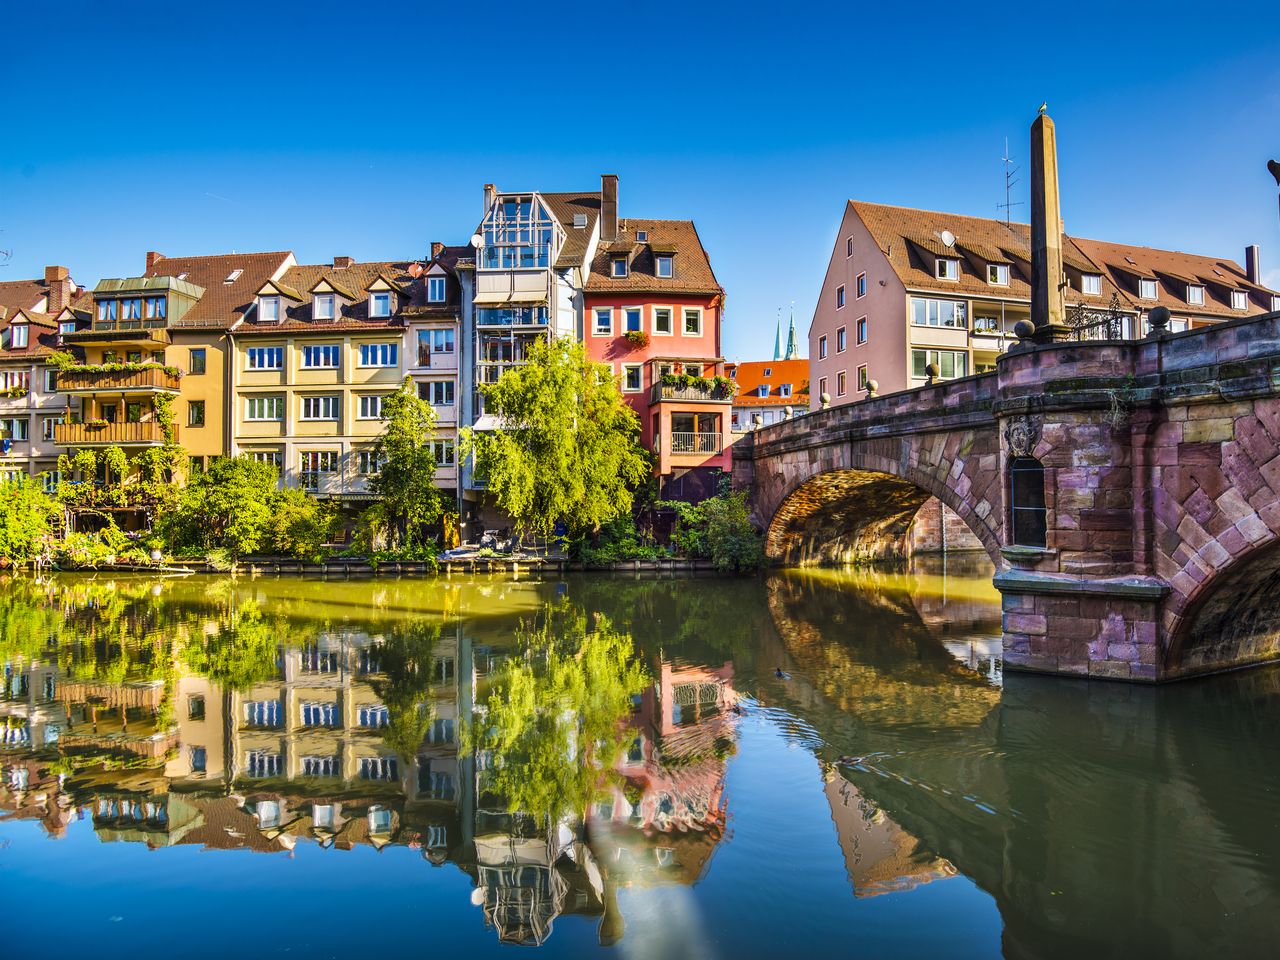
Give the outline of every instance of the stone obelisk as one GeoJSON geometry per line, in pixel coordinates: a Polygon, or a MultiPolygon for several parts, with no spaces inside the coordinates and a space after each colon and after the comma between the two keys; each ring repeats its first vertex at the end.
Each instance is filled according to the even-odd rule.
{"type": "Polygon", "coordinates": [[[1035,341],[1043,343],[1068,339],[1070,331],[1066,325],[1063,303],[1062,228],[1057,162],[1055,126],[1042,107],[1031,127],[1031,318],[1035,328],[1035,341]]]}

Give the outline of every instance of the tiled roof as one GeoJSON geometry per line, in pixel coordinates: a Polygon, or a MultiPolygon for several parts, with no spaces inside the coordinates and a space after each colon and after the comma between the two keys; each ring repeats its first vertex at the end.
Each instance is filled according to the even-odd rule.
{"type": "Polygon", "coordinates": [[[628,218],[620,222],[618,244],[621,250],[638,244],[639,250],[632,259],[627,277],[615,278],[611,276],[610,264],[611,254],[601,246],[594,257],[586,289],[588,294],[638,291],[660,293],[714,296],[723,292],[717,280],[693,222],[680,220],[647,220],[628,218]],[[669,279],[656,276],[654,246],[678,251],[674,255],[674,276],[669,279]],[[636,239],[638,230],[647,232],[647,241],[641,245],[636,239]]]}
{"type": "Polygon", "coordinates": [[[581,193],[539,193],[567,234],[555,265],[559,269],[582,265],[595,222],[600,212],[601,199],[598,191],[581,193]],[[573,221],[575,214],[585,214],[588,219],[584,228],[574,228],[573,221]]]}
{"type": "MultiPolygon", "coordinates": [[[[856,201],[849,202],[887,257],[898,277],[910,288],[952,293],[976,297],[1008,297],[1030,300],[1030,227],[1025,224],[856,201]],[[931,261],[921,254],[921,248],[936,255],[949,255],[960,259],[959,281],[936,280],[931,261]],[[984,267],[997,254],[1012,263],[1008,287],[988,284],[984,267]],[[955,247],[948,253],[941,236],[945,229],[956,237],[955,247]]],[[[1084,295],[1075,284],[1063,293],[1068,306],[1080,303],[1106,305],[1116,296],[1125,310],[1138,311],[1161,303],[1176,313],[1231,318],[1270,311],[1270,290],[1249,283],[1242,268],[1232,260],[1076,238],[1063,234],[1063,263],[1069,270],[1102,275],[1101,295],[1084,295]],[[1139,300],[1137,277],[1158,278],[1159,301],[1139,300]],[[1207,286],[1204,305],[1190,305],[1185,298],[1186,278],[1207,286]],[[1232,310],[1229,290],[1236,288],[1251,292],[1248,311],[1232,310]]]]}
{"type": "Polygon", "coordinates": [[[351,292],[355,299],[347,303],[339,303],[335,320],[316,320],[312,319],[313,301],[310,294],[305,294],[300,303],[285,299],[280,304],[285,318],[279,323],[244,322],[235,328],[236,335],[256,334],[267,335],[307,331],[322,334],[334,331],[374,331],[403,328],[404,306],[426,307],[424,283],[421,278],[415,279],[408,272],[409,262],[368,262],[335,269],[332,264],[291,266],[279,279],[279,284],[297,291],[309,291],[323,280],[327,280],[331,286],[351,292]],[[369,303],[366,288],[380,275],[409,294],[408,304],[398,298],[390,318],[371,318],[368,313],[369,303]]]}
{"type": "Polygon", "coordinates": [[[29,361],[46,357],[58,349],[57,321],[52,315],[25,310],[20,313],[15,312],[0,322],[0,330],[7,329],[13,320],[22,315],[29,321],[28,342],[27,346],[19,349],[7,348],[0,351],[0,362],[15,360],[29,361]]]}
{"type": "Polygon", "coordinates": [[[807,403],[807,389],[809,382],[809,363],[807,359],[772,361],[753,361],[726,365],[726,373],[737,383],[738,391],[733,400],[733,406],[783,406],[807,403]],[[778,390],[784,384],[791,384],[791,397],[780,396],[778,390]],[[770,385],[769,397],[758,397],[758,388],[764,384],[770,385]]]}
{"type": "Polygon", "coordinates": [[[142,276],[149,277],[168,276],[181,278],[204,289],[204,295],[180,320],[169,324],[170,328],[226,329],[240,320],[253,304],[257,290],[292,259],[290,252],[269,252],[186,257],[161,257],[142,276]],[[227,282],[227,278],[236,270],[242,271],[234,281],[227,282]]]}
{"type": "Polygon", "coordinates": [[[0,317],[17,310],[34,310],[48,295],[48,287],[43,280],[20,280],[0,282],[0,317]]]}

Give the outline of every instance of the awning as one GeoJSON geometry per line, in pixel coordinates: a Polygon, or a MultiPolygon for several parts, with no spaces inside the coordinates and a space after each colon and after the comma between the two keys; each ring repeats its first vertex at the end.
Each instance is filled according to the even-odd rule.
{"type": "Polygon", "coordinates": [[[485,291],[477,293],[473,302],[478,306],[489,306],[513,304],[545,304],[547,300],[546,292],[532,292],[485,291]]]}

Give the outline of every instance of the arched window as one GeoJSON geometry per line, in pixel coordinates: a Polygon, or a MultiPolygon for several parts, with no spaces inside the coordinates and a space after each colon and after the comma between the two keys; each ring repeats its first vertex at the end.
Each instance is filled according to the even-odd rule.
{"type": "Polygon", "coordinates": [[[1047,512],[1045,498],[1044,468],[1037,459],[1029,457],[1017,457],[1010,461],[1012,544],[1021,546],[1046,547],[1047,512]]]}

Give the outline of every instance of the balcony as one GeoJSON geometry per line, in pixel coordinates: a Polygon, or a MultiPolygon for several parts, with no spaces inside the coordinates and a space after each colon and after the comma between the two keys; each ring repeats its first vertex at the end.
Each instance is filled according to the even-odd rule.
{"type": "Polygon", "coordinates": [[[78,371],[60,372],[57,376],[58,389],[69,394],[104,392],[167,392],[180,393],[180,379],[160,368],[148,368],[133,371],[78,371]]]}
{"type": "Polygon", "coordinates": [[[126,320],[94,320],[89,328],[60,335],[60,341],[68,343],[170,343],[170,338],[167,329],[167,321],[163,319],[128,319],[126,320]]]}
{"type": "Polygon", "coordinates": [[[694,385],[669,385],[659,382],[651,387],[650,405],[665,401],[716,403],[729,403],[735,393],[732,385],[715,385],[705,388],[694,385]]]}
{"type": "MultiPolygon", "coordinates": [[[[161,446],[165,440],[163,427],[159,422],[152,420],[132,423],[79,423],[59,424],[55,425],[55,444],[62,446],[161,446]]],[[[177,439],[177,426],[173,428],[175,442],[177,439]]]]}
{"type": "Polygon", "coordinates": [[[700,432],[695,433],[683,432],[670,433],[671,455],[715,455],[721,452],[721,437],[720,433],[700,432]]]}

